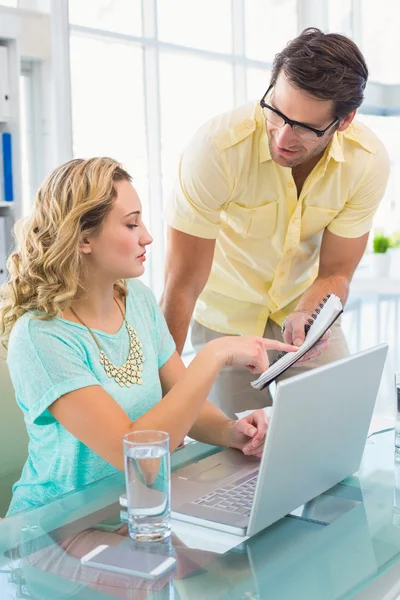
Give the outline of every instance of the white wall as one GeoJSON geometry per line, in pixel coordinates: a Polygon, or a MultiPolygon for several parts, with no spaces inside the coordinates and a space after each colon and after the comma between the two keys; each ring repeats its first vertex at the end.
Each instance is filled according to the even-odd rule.
{"type": "Polygon", "coordinates": [[[13,37],[18,36],[20,45],[19,51],[22,57],[41,60],[48,60],[51,55],[51,28],[50,15],[42,13],[31,11],[7,7],[0,5],[0,27],[1,35],[5,36],[9,35],[13,37]]]}

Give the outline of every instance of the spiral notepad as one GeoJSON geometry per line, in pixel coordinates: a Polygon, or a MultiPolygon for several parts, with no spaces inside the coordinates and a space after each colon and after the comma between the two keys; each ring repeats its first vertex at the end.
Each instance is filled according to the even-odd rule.
{"type": "Polygon", "coordinates": [[[342,303],[336,295],[332,294],[328,294],[319,304],[305,328],[306,332],[306,337],[303,343],[299,348],[297,352],[284,352],[278,355],[277,359],[270,364],[269,368],[250,384],[255,388],[261,390],[267,386],[281,374],[294,364],[305,354],[309,351],[331,326],[343,311],[342,303]]]}

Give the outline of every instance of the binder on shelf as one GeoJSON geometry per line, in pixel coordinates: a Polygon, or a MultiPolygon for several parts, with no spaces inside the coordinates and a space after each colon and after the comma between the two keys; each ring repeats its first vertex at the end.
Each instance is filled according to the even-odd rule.
{"type": "Polygon", "coordinates": [[[11,202],[14,200],[13,183],[12,149],[12,141],[11,134],[7,132],[3,132],[1,135],[2,168],[2,199],[6,202],[11,202]]]}
{"type": "Polygon", "coordinates": [[[0,46],[0,121],[7,121],[11,114],[10,89],[8,61],[8,50],[7,46],[0,46]]]}

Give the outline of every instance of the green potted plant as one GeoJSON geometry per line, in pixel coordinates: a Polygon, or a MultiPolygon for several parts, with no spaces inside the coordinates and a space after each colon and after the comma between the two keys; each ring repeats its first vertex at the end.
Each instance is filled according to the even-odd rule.
{"type": "Polygon", "coordinates": [[[387,250],[391,247],[390,238],[382,232],[377,232],[374,237],[373,242],[373,265],[374,275],[377,277],[383,277],[388,276],[390,268],[390,254],[387,250]]]}

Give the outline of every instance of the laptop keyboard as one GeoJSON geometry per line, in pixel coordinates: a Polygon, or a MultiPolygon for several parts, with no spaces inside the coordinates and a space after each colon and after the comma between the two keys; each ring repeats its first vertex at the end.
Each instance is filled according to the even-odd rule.
{"type": "Polygon", "coordinates": [[[221,487],[192,501],[192,504],[216,508],[230,512],[236,512],[245,516],[249,516],[253,502],[254,495],[258,474],[250,478],[247,474],[245,477],[221,487]]]}

